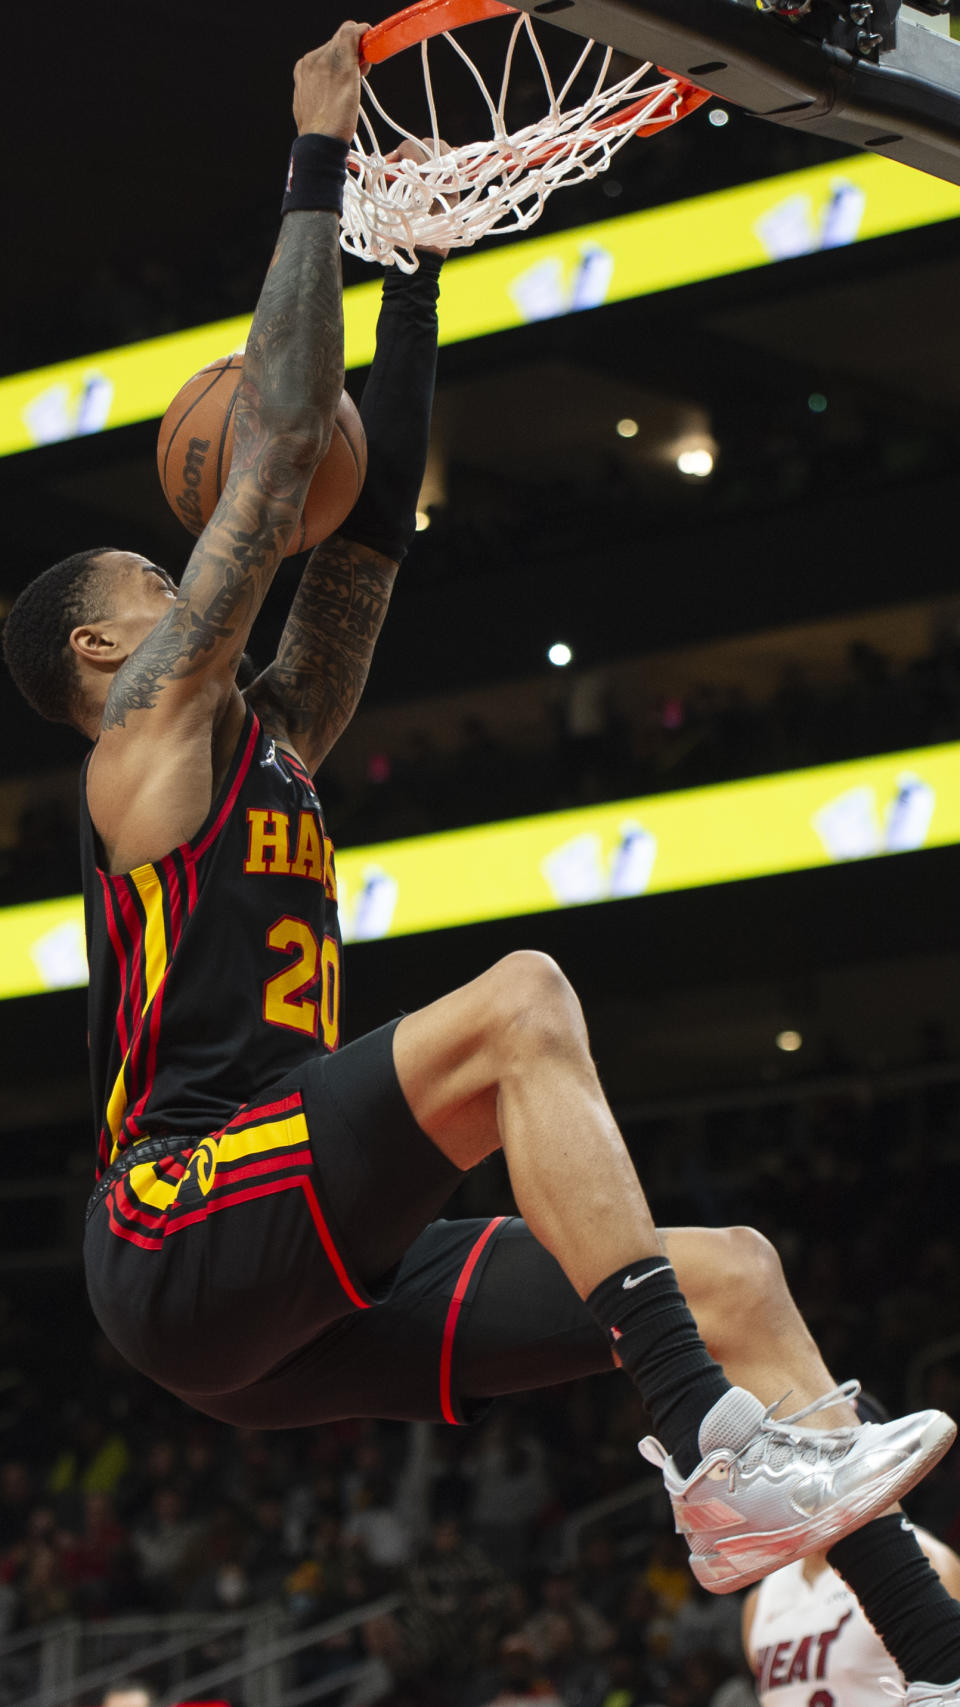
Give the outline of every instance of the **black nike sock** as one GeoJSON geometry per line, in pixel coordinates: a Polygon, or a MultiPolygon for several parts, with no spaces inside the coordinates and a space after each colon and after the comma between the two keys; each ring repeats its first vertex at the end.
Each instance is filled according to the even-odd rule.
{"type": "Polygon", "coordinates": [[[710,1408],[731,1386],[705,1348],[670,1264],[661,1256],[644,1259],[608,1277],[588,1296],[587,1305],[614,1343],[622,1365],[639,1390],[654,1427],[682,1476],[688,1476],[701,1460],[698,1439],[699,1425],[710,1408]]]}
{"type": "Polygon", "coordinates": [[[828,1562],[847,1583],[859,1601],[863,1611],[908,1682],[947,1684],[960,1679],[960,1604],[947,1592],[922,1550],[911,1527],[901,1516],[893,1514],[879,1517],[837,1542],[827,1553],[828,1562]]]}

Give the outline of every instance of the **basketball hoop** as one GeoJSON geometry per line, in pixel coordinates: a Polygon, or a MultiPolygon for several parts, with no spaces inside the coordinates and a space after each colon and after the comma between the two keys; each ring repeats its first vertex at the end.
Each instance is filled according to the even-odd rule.
{"type": "Polygon", "coordinates": [[[388,114],[366,78],[357,133],[349,153],[341,241],[345,250],[362,258],[415,271],[417,247],[469,247],[486,235],[522,231],[537,221],[552,190],[598,176],[630,137],[654,135],[701,106],[710,94],[671,74],[659,72],[660,82],[643,82],[656,68],[645,62],[617,81],[607,81],[614,50],[589,40],[574,47],[574,63],[561,82],[552,74],[531,17],[497,0],[421,0],[369,30],[360,43],[363,56],[373,66],[419,44],[426,106],[424,129],[412,131],[388,114]],[[429,41],[439,37],[473,79],[492,132],[486,139],[450,147],[440,141],[429,41]],[[453,32],[468,23],[505,19],[508,36],[499,90],[493,96],[476,64],[453,32]],[[511,76],[522,57],[528,84],[533,71],[542,85],[547,111],[541,119],[509,128],[507,113],[511,76]],[[385,158],[403,139],[425,144],[426,158],[389,161],[385,158]]]}

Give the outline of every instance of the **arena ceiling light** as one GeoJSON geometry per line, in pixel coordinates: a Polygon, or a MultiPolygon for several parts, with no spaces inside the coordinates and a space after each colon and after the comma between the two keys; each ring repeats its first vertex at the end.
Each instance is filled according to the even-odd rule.
{"type": "Polygon", "coordinates": [[[799,1051],[803,1044],[803,1036],[798,1030],[788,1028],[780,1031],[777,1035],[775,1041],[778,1049],[786,1053],[793,1053],[799,1051]]]}
{"type": "Polygon", "coordinates": [[[676,463],[679,472],[686,476],[697,478],[706,478],[712,473],[714,466],[714,456],[712,451],[704,446],[688,448],[678,453],[676,463]]]}

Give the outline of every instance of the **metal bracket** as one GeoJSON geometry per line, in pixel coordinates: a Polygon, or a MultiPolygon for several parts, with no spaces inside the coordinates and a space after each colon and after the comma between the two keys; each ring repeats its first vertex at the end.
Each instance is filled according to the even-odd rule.
{"type": "Polygon", "coordinates": [[[960,44],[881,10],[884,3],[895,8],[899,0],[872,0],[873,15],[861,25],[840,26],[876,33],[895,28],[895,46],[887,50],[875,44],[869,49],[841,45],[805,30],[806,16],[797,23],[757,10],[754,0],[533,0],[513,0],[523,11],[546,17],[552,25],[601,40],[637,58],[648,59],[692,81],[723,100],[780,125],[812,131],[853,148],[873,151],[960,185],[960,44]]]}
{"type": "Polygon", "coordinates": [[[809,0],[800,13],[793,14],[789,0],[762,0],[762,9],[779,14],[792,22],[797,31],[814,41],[836,47],[856,57],[867,57],[877,63],[881,54],[895,49],[897,42],[897,22],[901,0],[809,0]]]}

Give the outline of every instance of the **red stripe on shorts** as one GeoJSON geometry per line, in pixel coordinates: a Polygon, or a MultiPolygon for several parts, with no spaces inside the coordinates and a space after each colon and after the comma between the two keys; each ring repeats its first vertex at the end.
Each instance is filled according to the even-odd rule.
{"type": "Polygon", "coordinates": [[[310,1212],[325,1252],[346,1295],[355,1306],[362,1309],[370,1308],[369,1301],[363,1298],[352,1284],[343,1262],[336,1248],[322,1212],[311,1180],[305,1179],[301,1182],[310,1212]]]}
{"type": "Polygon", "coordinates": [[[460,1272],[450,1302],[444,1327],[440,1364],[440,1401],[442,1414],[447,1423],[456,1424],[459,1420],[454,1412],[452,1397],[452,1362],[454,1339],[459,1316],[468,1287],[480,1256],[495,1230],[502,1224],[506,1217],[500,1216],[491,1220],[474,1244],[460,1272]]]}
{"type": "Polygon", "coordinates": [[[279,1193],[297,1186],[301,1181],[295,1175],[244,1189],[226,1197],[206,1199],[201,1207],[177,1216],[167,1215],[163,1230],[164,1239],[170,1237],[182,1230],[221,1211],[258,1198],[279,1193]]]}

